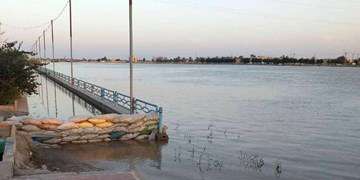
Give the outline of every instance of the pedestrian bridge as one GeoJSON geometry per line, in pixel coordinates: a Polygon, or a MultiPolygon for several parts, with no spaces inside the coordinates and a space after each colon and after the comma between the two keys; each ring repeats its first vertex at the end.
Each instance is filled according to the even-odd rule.
{"type": "MultiPolygon", "coordinates": [[[[116,91],[107,89],[102,87],[76,78],[71,78],[70,76],[42,67],[40,67],[37,69],[40,75],[41,74],[47,77],[63,87],[67,89],[98,109],[103,113],[131,114],[131,100],[130,96],[125,95],[116,91]]],[[[160,117],[159,127],[162,123],[163,112],[162,107],[139,99],[134,98],[133,103],[134,113],[155,113],[160,117]]]]}

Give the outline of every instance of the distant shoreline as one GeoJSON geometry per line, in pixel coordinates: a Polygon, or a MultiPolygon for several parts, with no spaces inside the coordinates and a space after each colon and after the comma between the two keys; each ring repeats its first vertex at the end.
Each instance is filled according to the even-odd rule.
{"type": "MultiPolygon", "coordinates": [[[[314,66],[323,67],[360,67],[360,65],[342,64],[265,64],[255,63],[251,64],[247,63],[248,64],[240,63],[168,63],[150,62],[138,62],[133,64],[149,64],[170,65],[168,64],[177,65],[236,65],[255,66],[289,66],[308,67],[316,67],[314,66]]],[[[87,61],[74,61],[77,63],[83,63],[106,64],[128,64],[128,62],[123,62],[111,61],[107,62],[87,61]]],[[[59,61],[56,63],[63,62],[70,62],[68,61],[59,61]]]]}

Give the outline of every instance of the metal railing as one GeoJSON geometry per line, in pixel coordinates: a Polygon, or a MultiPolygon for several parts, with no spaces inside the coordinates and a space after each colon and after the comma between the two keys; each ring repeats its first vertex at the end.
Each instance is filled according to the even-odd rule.
{"type": "MultiPolygon", "coordinates": [[[[125,95],[116,91],[110,90],[94,84],[81,80],[75,78],[71,79],[71,77],[67,75],[42,67],[38,67],[38,71],[47,75],[61,80],[68,84],[68,85],[76,87],[90,93],[95,96],[99,97],[104,101],[106,101],[118,106],[125,108],[130,111],[131,105],[131,100],[130,96],[125,95]]],[[[162,124],[163,113],[163,109],[159,106],[139,99],[134,98],[134,111],[137,113],[156,113],[159,118],[159,129],[162,124]]]]}

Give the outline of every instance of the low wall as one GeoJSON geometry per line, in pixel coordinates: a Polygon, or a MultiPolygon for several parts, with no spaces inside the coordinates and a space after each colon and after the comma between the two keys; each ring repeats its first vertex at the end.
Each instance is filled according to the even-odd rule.
{"type": "MultiPolygon", "coordinates": [[[[8,136],[10,137],[3,137],[3,138],[5,141],[5,145],[3,154],[2,161],[0,161],[0,180],[3,180],[12,178],[14,173],[14,168],[13,170],[14,164],[15,142],[15,140],[13,136],[8,136]]],[[[11,134],[15,133],[15,132],[14,128],[11,134]]]]}
{"type": "Polygon", "coordinates": [[[16,123],[17,131],[30,135],[33,141],[46,144],[54,144],[61,145],[70,143],[77,144],[103,142],[114,141],[121,140],[119,141],[138,140],[155,140],[158,130],[159,117],[154,112],[149,114],[137,114],[133,115],[117,114],[110,114],[88,117],[73,117],[66,121],[62,121],[57,119],[24,119],[16,123]]]}
{"type": "Polygon", "coordinates": [[[16,100],[15,100],[14,104],[6,105],[0,105],[0,121],[2,121],[6,119],[8,117],[14,115],[19,116],[28,115],[28,105],[27,98],[25,97],[21,97],[16,100]]]}

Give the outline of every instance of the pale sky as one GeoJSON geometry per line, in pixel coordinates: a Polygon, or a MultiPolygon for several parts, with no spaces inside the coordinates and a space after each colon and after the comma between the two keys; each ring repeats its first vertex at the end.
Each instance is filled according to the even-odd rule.
{"type": "MultiPolygon", "coordinates": [[[[308,56],[329,57],[338,57],[346,52],[356,54],[360,53],[360,0],[215,0],[134,0],[134,24],[135,54],[139,57],[170,56],[219,56],[242,55],[247,56],[251,54],[270,56],[278,56],[296,53],[296,57],[308,56]]],[[[73,0],[73,18],[74,58],[97,58],[105,56],[113,58],[128,58],[128,0],[73,0]]],[[[29,49],[46,26],[39,28],[25,30],[17,27],[37,26],[56,17],[66,3],[66,0],[0,0],[0,20],[3,24],[1,30],[7,32],[2,39],[24,41],[24,48],[29,49]]],[[[64,13],[55,23],[55,35],[56,57],[69,57],[69,17],[67,8],[64,13]]],[[[47,55],[51,56],[50,45],[50,31],[47,31],[47,55]]]]}

